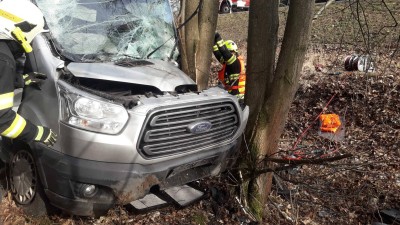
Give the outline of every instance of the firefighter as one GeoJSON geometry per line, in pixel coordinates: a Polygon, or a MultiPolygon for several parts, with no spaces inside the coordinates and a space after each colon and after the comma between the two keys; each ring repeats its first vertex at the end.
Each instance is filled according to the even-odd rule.
{"type": "Polygon", "coordinates": [[[216,33],[214,42],[213,51],[214,55],[217,59],[221,63],[223,67],[218,73],[218,77],[219,83],[223,85],[226,90],[231,94],[237,96],[239,100],[243,101],[245,92],[245,80],[246,82],[245,66],[243,58],[238,54],[238,49],[236,43],[230,40],[224,41],[221,37],[219,33],[216,33]]]}
{"type": "Polygon", "coordinates": [[[43,31],[44,23],[43,15],[39,8],[27,0],[4,0],[0,2],[0,132],[1,136],[26,142],[34,141],[43,143],[49,146],[54,144],[56,140],[56,134],[49,128],[35,125],[22,117],[12,110],[14,95],[14,88],[34,85],[40,89],[40,82],[47,77],[43,74],[31,73],[23,75],[17,73],[16,63],[16,59],[23,55],[31,52],[32,48],[30,44],[32,40],[35,36],[43,31]]]}

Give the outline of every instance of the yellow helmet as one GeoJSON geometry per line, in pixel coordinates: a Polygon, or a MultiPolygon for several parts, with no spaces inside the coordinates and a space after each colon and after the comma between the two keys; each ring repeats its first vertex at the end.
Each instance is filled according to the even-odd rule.
{"type": "Polygon", "coordinates": [[[227,48],[230,52],[231,51],[238,52],[238,48],[236,44],[236,43],[231,40],[228,40],[224,42],[224,44],[227,48]]]}
{"type": "Polygon", "coordinates": [[[44,24],[44,20],[43,15],[40,9],[28,0],[4,0],[0,2],[0,40],[14,40],[20,43],[24,48],[26,52],[31,51],[30,43],[37,34],[43,32],[44,24]]]}

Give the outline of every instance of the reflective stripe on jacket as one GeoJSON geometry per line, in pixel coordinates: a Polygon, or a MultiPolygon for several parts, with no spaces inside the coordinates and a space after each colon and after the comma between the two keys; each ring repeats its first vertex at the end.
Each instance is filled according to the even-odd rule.
{"type": "Polygon", "coordinates": [[[242,56],[240,56],[236,58],[239,60],[240,64],[240,73],[238,74],[225,74],[227,65],[224,63],[222,68],[218,73],[218,78],[221,83],[225,86],[228,84],[235,84],[231,86],[230,87],[228,91],[233,94],[236,94],[239,98],[243,98],[245,93],[245,85],[246,79],[245,64],[242,56]],[[233,91],[233,90],[237,90],[238,91],[233,91]],[[234,82],[237,81],[239,82],[234,82]]]}
{"type": "Polygon", "coordinates": [[[0,132],[1,136],[3,136],[14,139],[15,138],[19,140],[26,141],[32,141],[35,137],[37,133],[37,127],[30,122],[26,120],[22,117],[12,110],[14,97],[14,83],[16,76],[16,65],[15,60],[8,46],[4,41],[0,41],[0,132]]]}

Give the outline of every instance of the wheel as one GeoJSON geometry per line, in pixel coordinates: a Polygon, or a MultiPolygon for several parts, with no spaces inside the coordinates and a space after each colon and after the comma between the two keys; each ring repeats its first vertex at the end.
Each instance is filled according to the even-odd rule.
{"type": "Polygon", "coordinates": [[[20,150],[15,153],[11,159],[9,165],[10,173],[9,177],[11,186],[11,192],[15,202],[20,206],[27,215],[34,216],[43,216],[53,211],[53,207],[48,204],[48,200],[44,193],[38,174],[34,159],[31,153],[25,150],[20,150]]]}
{"type": "Polygon", "coordinates": [[[220,8],[220,12],[224,14],[229,13],[230,13],[230,8],[229,4],[225,2],[226,3],[222,3],[220,8]]]}

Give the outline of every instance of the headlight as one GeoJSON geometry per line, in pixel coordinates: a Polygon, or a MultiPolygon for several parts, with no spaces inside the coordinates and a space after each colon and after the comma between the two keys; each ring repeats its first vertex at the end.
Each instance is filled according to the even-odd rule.
{"type": "Polygon", "coordinates": [[[60,120],[63,122],[72,126],[87,130],[103,133],[112,134],[116,134],[122,130],[128,119],[128,114],[126,110],[123,106],[113,103],[109,101],[82,91],[62,81],[58,81],[58,85],[60,92],[60,120]]]}

